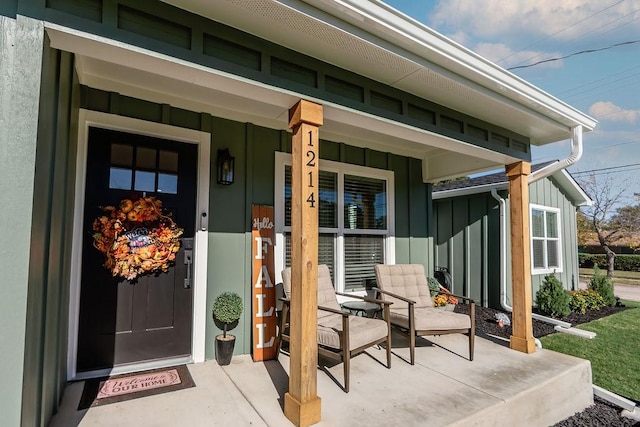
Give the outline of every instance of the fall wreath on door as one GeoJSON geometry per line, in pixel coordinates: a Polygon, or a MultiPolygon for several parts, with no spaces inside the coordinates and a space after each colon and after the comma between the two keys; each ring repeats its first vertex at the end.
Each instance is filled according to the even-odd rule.
{"type": "Polygon", "coordinates": [[[95,219],[92,226],[93,232],[93,245],[105,255],[104,267],[110,270],[114,277],[119,276],[131,281],[142,275],[155,273],[166,272],[175,261],[176,254],[180,248],[180,238],[184,230],[176,225],[168,213],[163,210],[161,201],[153,197],[144,197],[136,200],[124,199],[116,206],[107,206],[101,207],[103,214],[95,219]]]}

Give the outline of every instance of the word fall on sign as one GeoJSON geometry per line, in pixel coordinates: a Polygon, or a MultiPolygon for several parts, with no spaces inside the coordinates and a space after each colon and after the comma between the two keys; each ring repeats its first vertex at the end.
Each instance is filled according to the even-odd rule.
{"type": "Polygon", "coordinates": [[[276,313],[274,277],[275,277],[274,253],[275,231],[273,224],[274,213],[273,207],[253,205],[252,210],[252,257],[253,329],[253,361],[269,360],[275,358],[276,352],[276,313]]]}

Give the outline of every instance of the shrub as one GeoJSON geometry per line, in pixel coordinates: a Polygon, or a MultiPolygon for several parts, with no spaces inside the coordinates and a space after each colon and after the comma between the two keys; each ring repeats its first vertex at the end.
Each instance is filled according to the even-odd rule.
{"type": "Polygon", "coordinates": [[[582,289],[569,292],[570,299],[569,306],[571,311],[578,312],[585,315],[587,309],[597,310],[606,305],[604,300],[600,294],[593,290],[587,290],[582,289]]]}
{"type": "Polygon", "coordinates": [[[616,255],[614,262],[614,269],[621,271],[640,271],[640,255],[629,255],[623,254],[625,255],[616,255]]]}
{"type": "Polygon", "coordinates": [[[231,292],[225,292],[218,296],[214,302],[213,309],[213,317],[224,324],[223,334],[226,338],[227,329],[229,324],[234,322],[240,318],[243,308],[243,302],[241,298],[237,293],[231,292]]]}
{"type": "Polygon", "coordinates": [[[610,306],[616,304],[616,299],[614,293],[613,283],[611,279],[601,272],[601,270],[596,266],[594,266],[594,273],[588,285],[588,289],[595,291],[603,298],[605,304],[610,306]]]}
{"type": "MultiPolygon", "coordinates": [[[[614,269],[620,271],[640,271],[640,255],[620,254],[615,256],[614,265],[614,269]]],[[[608,265],[607,255],[603,254],[594,254],[580,253],[578,256],[580,268],[590,268],[597,266],[602,269],[607,269],[608,265]]]]}
{"type": "Polygon", "coordinates": [[[570,310],[569,306],[570,298],[568,294],[556,276],[552,274],[546,276],[540,289],[536,294],[536,304],[540,313],[554,317],[563,317],[569,314],[570,310]]]}

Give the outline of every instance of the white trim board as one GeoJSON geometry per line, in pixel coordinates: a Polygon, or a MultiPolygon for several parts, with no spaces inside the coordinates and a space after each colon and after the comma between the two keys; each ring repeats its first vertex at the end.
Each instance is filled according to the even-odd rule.
{"type": "MultiPolygon", "coordinates": [[[[67,380],[79,379],[76,360],[78,341],[81,269],[84,214],[84,198],[86,182],[86,169],[88,138],[88,130],[90,126],[150,136],[198,145],[198,175],[194,247],[193,323],[192,330],[192,362],[201,362],[205,360],[205,342],[208,242],[207,221],[201,221],[203,213],[208,215],[209,201],[209,184],[211,134],[204,132],[110,114],[80,109],[79,114],[78,145],[77,149],[73,236],[71,266],[67,369],[67,380]]],[[[144,368],[145,363],[126,366],[126,371],[133,371],[144,368]]],[[[104,375],[102,371],[92,373],[82,373],[82,378],[104,375]]],[[[118,372],[122,373],[122,367],[117,367],[118,372]]],[[[161,361],[153,365],[157,368],[161,361]]]]}

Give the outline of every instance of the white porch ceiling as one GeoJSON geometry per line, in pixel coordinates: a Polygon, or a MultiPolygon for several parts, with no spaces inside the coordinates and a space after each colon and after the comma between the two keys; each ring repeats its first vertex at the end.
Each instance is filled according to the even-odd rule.
{"type": "Polygon", "coordinates": [[[587,132],[596,125],[594,120],[479,56],[376,0],[215,0],[164,0],[165,2],[234,27],[284,46],[432,101],[477,118],[530,137],[533,144],[544,144],[569,138],[571,128],[580,123],[587,132]]]}

